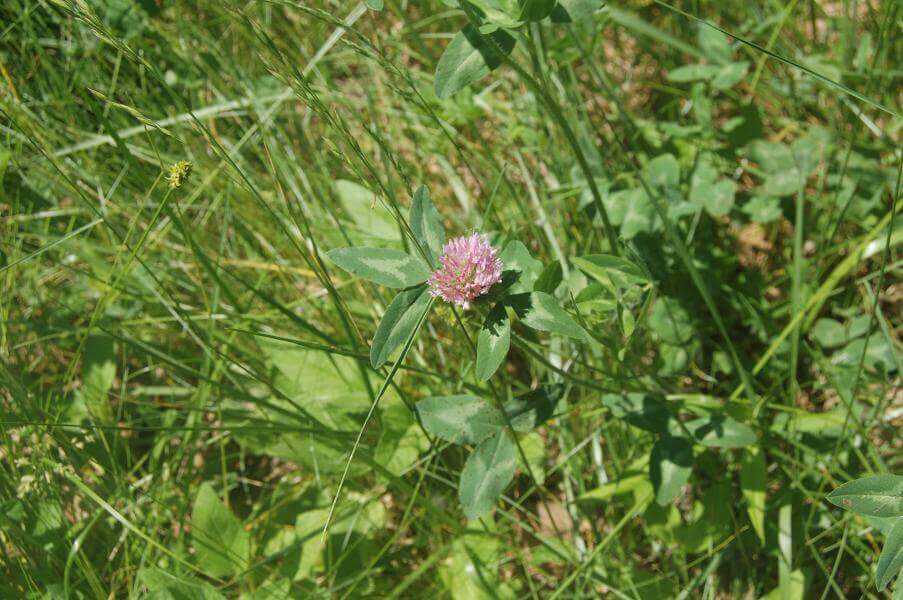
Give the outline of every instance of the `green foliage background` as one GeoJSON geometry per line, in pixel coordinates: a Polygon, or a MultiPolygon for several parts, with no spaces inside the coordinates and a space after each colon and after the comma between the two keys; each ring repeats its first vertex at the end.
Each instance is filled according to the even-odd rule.
{"type": "MultiPolygon", "coordinates": [[[[718,2],[648,0],[532,2],[397,2],[6,0],[0,14],[0,598],[593,597],[634,598],[877,598],[894,593],[892,580],[903,542],[900,518],[844,510],[824,497],[840,484],[871,474],[901,472],[900,319],[900,3],[881,0],[718,2]],[[487,367],[474,359],[489,302],[463,312],[436,305],[395,370],[398,353],[369,348],[394,292],[338,269],[326,252],[348,246],[411,250],[405,219],[418,187],[426,185],[448,237],[482,230],[521,274],[511,290],[565,309],[568,326],[543,329],[512,310],[510,352],[487,367]],[[506,56],[472,50],[481,32],[506,56]],[[166,179],[177,161],[191,161],[190,177],[166,179]],[[463,397],[461,412],[426,397],[463,397]]],[[[884,480],[899,507],[899,478],[884,480]]]]}

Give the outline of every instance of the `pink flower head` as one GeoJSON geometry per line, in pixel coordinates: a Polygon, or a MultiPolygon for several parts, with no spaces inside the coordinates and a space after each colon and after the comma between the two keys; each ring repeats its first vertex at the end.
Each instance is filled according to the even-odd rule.
{"type": "Polygon", "coordinates": [[[475,233],[469,236],[462,236],[452,239],[445,244],[440,260],[441,266],[429,278],[430,294],[467,309],[474,299],[488,292],[490,288],[501,280],[503,262],[498,258],[496,249],[491,246],[485,235],[475,233]]]}

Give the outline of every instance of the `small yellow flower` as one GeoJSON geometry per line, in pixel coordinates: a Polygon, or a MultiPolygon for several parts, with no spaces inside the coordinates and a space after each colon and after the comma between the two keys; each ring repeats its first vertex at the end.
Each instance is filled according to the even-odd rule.
{"type": "Polygon", "coordinates": [[[175,189],[181,186],[190,176],[193,166],[191,162],[186,160],[181,160],[172,165],[169,170],[166,180],[168,181],[170,189],[175,189]]]}

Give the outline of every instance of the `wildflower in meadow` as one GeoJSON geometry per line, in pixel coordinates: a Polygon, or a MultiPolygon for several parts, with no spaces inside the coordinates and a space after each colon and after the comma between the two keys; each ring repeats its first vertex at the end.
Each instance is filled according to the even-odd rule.
{"type": "Polygon", "coordinates": [[[485,235],[476,233],[469,236],[462,236],[449,240],[443,248],[443,253],[439,260],[441,266],[429,278],[430,294],[467,310],[474,299],[487,293],[491,287],[501,281],[503,265],[497,254],[496,248],[492,247],[485,235]]]}

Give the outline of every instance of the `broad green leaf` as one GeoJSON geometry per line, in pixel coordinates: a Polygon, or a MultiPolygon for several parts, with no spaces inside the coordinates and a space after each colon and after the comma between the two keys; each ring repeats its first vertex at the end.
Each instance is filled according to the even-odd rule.
{"type": "Polygon", "coordinates": [[[539,21],[549,16],[555,7],[557,0],[520,0],[521,8],[520,18],[524,21],[531,22],[539,21]]]}
{"type": "Polygon", "coordinates": [[[832,143],[832,134],[826,129],[819,126],[812,126],[806,134],[794,141],[790,147],[795,160],[796,166],[804,177],[808,177],[818,166],[820,162],[828,157],[832,143]]]}
{"type": "Polygon", "coordinates": [[[760,223],[767,223],[778,219],[782,214],[780,206],[780,198],[757,195],[749,199],[742,207],[742,211],[747,214],[752,221],[760,223]]]}
{"type": "Polygon", "coordinates": [[[698,25],[697,38],[698,46],[707,59],[717,64],[723,64],[729,61],[731,53],[730,40],[727,35],[705,24],[699,23],[698,25]]]}
{"type": "Polygon", "coordinates": [[[506,423],[504,415],[496,408],[479,398],[467,395],[454,395],[425,398],[417,403],[416,408],[422,423],[427,432],[449,442],[477,444],[503,429],[506,423]]]}
{"type": "Polygon", "coordinates": [[[766,196],[786,196],[796,194],[803,183],[798,172],[795,167],[790,167],[785,171],[766,176],[764,183],[758,189],[759,193],[766,196]]]}
{"type": "Polygon", "coordinates": [[[413,333],[430,304],[431,297],[426,291],[426,287],[419,287],[402,291],[393,299],[380,322],[371,345],[370,354],[371,365],[375,368],[381,367],[390,357],[394,351],[404,344],[413,333]]]}
{"type": "Polygon", "coordinates": [[[618,394],[604,394],[601,399],[603,405],[610,409],[613,416],[627,421],[631,425],[655,433],[667,435],[674,420],[673,415],[664,399],[657,395],[635,392],[618,394]]]}
{"type": "MultiPolygon", "coordinates": [[[[876,576],[876,580],[879,591],[884,589],[894,576],[903,571],[903,518],[897,518],[895,524],[886,538],[882,552],[877,563],[876,576]]],[[[899,579],[897,585],[900,585],[899,579]]]]}
{"type": "Polygon", "coordinates": [[[213,586],[208,583],[184,575],[178,576],[163,569],[151,566],[143,568],[138,572],[138,579],[147,590],[146,595],[141,596],[152,600],[219,600],[224,598],[213,586]]]}
{"type": "Polygon", "coordinates": [[[602,313],[616,310],[618,306],[618,301],[613,290],[608,285],[604,285],[600,283],[594,282],[581,289],[575,298],[578,309],[582,312],[598,312],[602,313]]]}
{"type": "Polygon", "coordinates": [[[749,149],[750,156],[754,161],[758,163],[763,172],[768,174],[779,173],[786,170],[796,164],[791,149],[787,145],[779,143],[761,140],[757,140],[750,144],[749,149]]]}
{"type": "Polygon", "coordinates": [[[892,517],[903,516],[903,476],[890,474],[883,474],[859,479],[841,485],[826,496],[829,501],[840,507],[863,515],[881,517],[892,517]]]}
{"type": "Polygon", "coordinates": [[[653,447],[650,457],[650,480],[656,493],[656,501],[659,505],[664,506],[672,502],[680,494],[681,488],[689,481],[693,465],[693,453],[692,444],[686,438],[665,435],[658,440],[653,447]]]}
{"type": "Polygon", "coordinates": [[[527,326],[534,329],[562,335],[580,340],[587,340],[588,336],[581,326],[568,315],[551,295],[541,292],[534,292],[527,294],[520,294],[509,297],[509,301],[521,321],[527,326]]]}
{"type": "Polygon", "coordinates": [[[864,353],[864,366],[871,370],[878,370],[880,364],[888,372],[895,370],[897,360],[896,351],[880,331],[876,331],[868,340],[864,338],[853,340],[841,349],[832,354],[831,363],[835,365],[850,366],[856,367],[864,353]]]}
{"type": "MultiPolygon", "coordinates": [[[[359,429],[362,416],[373,403],[358,360],[348,357],[311,349],[287,342],[258,338],[258,347],[269,369],[267,377],[275,391],[273,395],[253,402],[229,403],[224,409],[224,419],[232,431],[232,436],[248,452],[282,458],[320,473],[342,472],[347,461],[348,434],[359,429]]],[[[369,453],[377,441],[375,428],[367,428],[360,452],[369,453]]],[[[398,394],[390,387],[381,402],[385,405],[398,394]]],[[[356,461],[351,467],[351,474],[364,469],[364,463],[356,461]]],[[[370,387],[377,387],[379,383],[373,375],[370,387]]]]}
{"type": "MultiPolygon", "coordinates": [[[[848,428],[849,424],[845,427],[847,420],[847,409],[844,405],[834,409],[818,413],[811,412],[783,413],[776,416],[771,429],[780,432],[791,432],[797,434],[806,434],[819,437],[839,437],[848,428]]],[[[857,416],[862,412],[862,405],[853,405],[853,414],[857,416]]]]}
{"type": "Polygon", "coordinates": [[[364,0],[369,8],[376,11],[382,11],[384,7],[384,0],[364,0]]]}
{"type": "Polygon", "coordinates": [[[623,216],[620,221],[620,234],[626,240],[630,240],[642,233],[650,233],[661,229],[662,224],[651,199],[643,189],[629,190],[621,199],[626,204],[621,208],[623,216]]]}
{"type": "Polygon", "coordinates": [[[720,71],[721,67],[716,65],[704,64],[693,64],[691,65],[685,65],[669,71],[667,77],[670,82],[682,83],[696,81],[706,81],[712,78],[720,71]]]}
{"type": "Polygon", "coordinates": [[[624,289],[634,285],[643,285],[649,281],[643,272],[638,266],[626,259],[612,255],[600,254],[582,256],[573,259],[574,264],[589,276],[602,283],[609,283],[617,288],[624,289]]]}
{"type": "Polygon", "coordinates": [[[381,433],[379,441],[374,453],[374,460],[383,466],[391,473],[395,475],[400,475],[413,464],[421,453],[429,448],[428,439],[406,404],[396,395],[389,398],[384,398],[380,406],[381,412],[379,421],[381,428],[381,433]]]}
{"type": "Polygon", "coordinates": [[[740,482],[743,495],[747,503],[747,512],[751,523],[763,546],[765,542],[765,532],[764,528],[767,474],[767,468],[762,450],[757,446],[752,446],[743,451],[741,459],[740,482]]]}
{"type": "Polygon", "coordinates": [[[563,272],[561,264],[557,261],[548,264],[541,272],[534,283],[534,290],[551,294],[553,294],[563,280],[563,272]]]}
{"type": "Polygon", "coordinates": [[[729,89],[740,83],[747,74],[749,66],[748,62],[734,62],[723,66],[717,73],[711,81],[712,87],[719,90],[724,90],[729,89]]]}
{"type": "Polygon", "coordinates": [[[530,432],[520,438],[520,442],[527,464],[524,468],[525,473],[528,467],[538,485],[543,485],[546,477],[547,444],[544,438],[538,432],[530,432]]]}
{"type": "Polygon", "coordinates": [[[757,439],[754,431],[747,426],[729,417],[721,416],[712,416],[696,419],[685,423],[686,429],[692,434],[696,441],[706,447],[737,448],[753,445],[757,439]]]}
{"type": "Polygon", "coordinates": [[[447,594],[436,594],[442,598],[449,598],[453,600],[512,600],[515,596],[499,579],[499,570],[495,564],[503,549],[502,542],[497,535],[479,531],[475,528],[468,528],[466,533],[457,536],[451,544],[451,550],[446,558],[437,564],[437,571],[447,594]]]}
{"type": "Polygon", "coordinates": [[[339,200],[344,211],[345,217],[353,222],[354,230],[350,235],[352,243],[385,245],[385,240],[398,243],[400,239],[400,231],[394,216],[379,200],[376,194],[369,189],[355,182],[339,179],[334,182],[334,187],[339,200]]]}
{"type": "Polygon", "coordinates": [[[409,215],[409,220],[411,228],[417,241],[434,262],[441,256],[445,239],[445,233],[440,216],[431,200],[429,190],[424,186],[420,186],[415,192],[413,197],[409,215]]]}
{"type": "Polygon", "coordinates": [[[528,393],[513,400],[505,405],[505,409],[513,429],[518,432],[529,432],[541,425],[552,416],[558,403],[564,395],[565,387],[560,384],[543,385],[528,393]]]}
{"type": "Polygon", "coordinates": [[[510,54],[515,45],[515,39],[505,32],[500,30],[485,36],[471,25],[467,25],[453,39],[445,50],[437,66],[435,76],[435,87],[437,95],[440,99],[447,98],[459,90],[483,78],[503,62],[491,45],[488,38],[492,39],[496,47],[506,54],[510,54]]]}
{"type": "Polygon", "coordinates": [[[847,340],[847,333],[843,325],[839,322],[833,319],[827,318],[820,318],[814,324],[810,330],[809,334],[817,343],[823,347],[830,348],[838,347],[844,344],[847,340]]]}
{"type": "Polygon", "coordinates": [[[425,264],[419,259],[399,250],[384,248],[362,247],[351,247],[331,250],[325,254],[329,260],[346,271],[368,280],[388,287],[405,288],[420,284],[427,280],[430,274],[425,264]]]}
{"type": "Polygon", "coordinates": [[[79,396],[89,414],[94,418],[103,423],[110,423],[114,419],[108,396],[116,376],[116,363],[115,350],[113,338],[102,335],[89,336],[85,344],[82,361],[82,381],[79,396]]]}
{"type": "Polygon", "coordinates": [[[656,157],[649,162],[646,166],[646,176],[650,185],[661,188],[674,188],[679,184],[680,176],[680,168],[676,158],[671,154],[666,153],[656,157]]]}
{"type": "Polygon", "coordinates": [[[215,577],[223,577],[239,574],[247,568],[249,557],[249,534],[243,528],[241,523],[223,503],[209,483],[203,483],[200,487],[194,503],[191,518],[191,538],[199,566],[208,574],[215,577]]]}
{"type": "Polygon", "coordinates": [[[734,207],[734,196],[737,192],[737,184],[729,179],[718,180],[718,171],[710,164],[703,162],[696,168],[690,181],[690,201],[697,206],[704,208],[714,217],[724,216],[734,207]]]}
{"type": "Polygon", "coordinates": [[[551,21],[555,23],[569,23],[590,16],[604,5],[604,0],[559,0],[553,9],[551,15],[551,21]]]}
{"type": "Polygon", "coordinates": [[[686,524],[675,531],[676,545],[686,552],[703,552],[708,551],[721,542],[735,530],[731,511],[726,509],[733,504],[733,498],[729,478],[724,478],[708,485],[712,487],[695,490],[694,496],[702,499],[693,501],[690,511],[684,515],[686,524]]]}
{"type": "Polygon", "coordinates": [[[503,272],[513,271],[516,275],[517,279],[509,289],[510,293],[531,292],[542,270],[542,263],[533,257],[522,242],[515,240],[508,243],[498,257],[503,265],[503,272]]]}
{"type": "Polygon", "coordinates": [[[728,179],[722,179],[716,182],[706,182],[692,188],[691,195],[691,201],[704,207],[711,216],[716,217],[727,215],[733,207],[737,187],[736,183],[728,179]]]}
{"type": "Polygon", "coordinates": [[[688,313],[675,298],[663,297],[657,300],[649,316],[648,323],[649,328],[659,336],[665,343],[676,345],[683,345],[690,341],[694,334],[693,324],[688,313]]]}
{"type": "Polygon", "coordinates": [[[485,381],[490,378],[504,361],[509,350],[510,342],[510,321],[503,303],[497,303],[487,315],[478,335],[475,371],[478,381],[485,381]]]}
{"type": "Polygon", "coordinates": [[[513,478],[517,464],[515,447],[508,434],[502,430],[492,436],[483,440],[468,458],[462,471],[459,486],[459,497],[466,516],[470,519],[475,519],[488,513],[513,478]]]}

